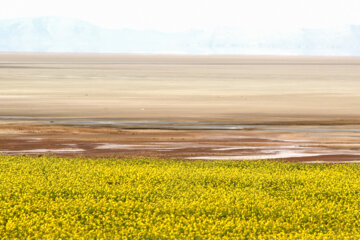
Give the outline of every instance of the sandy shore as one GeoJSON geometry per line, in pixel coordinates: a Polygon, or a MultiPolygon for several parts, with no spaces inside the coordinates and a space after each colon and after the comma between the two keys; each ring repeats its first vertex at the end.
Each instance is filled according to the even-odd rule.
{"type": "Polygon", "coordinates": [[[0,116],[103,118],[180,121],[185,120],[234,122],[238,124],[267,123],[271,122],[276,123],[360,123],[360,81],[360,58],[283,57],[187,56],[98,55],[14,54],[0,54],[0,116]]]}
{"type": "Polygon", "coordinates": [[[351,161],[360,159],[360,81],[360,58],[290,57],[191,56],[160,56],[88,54],[0,54],[0,154],[31,154],[86,155],[151,156],[188,159],[286,159],[290,161],[351,161]]]}

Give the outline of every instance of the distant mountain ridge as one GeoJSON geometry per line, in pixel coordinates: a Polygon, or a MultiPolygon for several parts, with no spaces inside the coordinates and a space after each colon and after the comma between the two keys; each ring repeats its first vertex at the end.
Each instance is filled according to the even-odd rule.
{"type": "Polygon", "coordinates": [[[102,28],[84,21],[58,17],[42,17],[38,18],[28,18],[4,20],[0,20],[0,52],[45,52],[106,53],[152,53],[164,54],[168,53],[175,54],[240,54],[281,55],[327,55],[360,56],[360,26],[353,25],[330,29],[295,29],[285,32],[268,31],[264,32],[250,33],[243,29],[227,28],[219,28],[209,31],[192,30],[176,33],[171,33],[148,30],[121,29],[115,30],[102,28]]]}

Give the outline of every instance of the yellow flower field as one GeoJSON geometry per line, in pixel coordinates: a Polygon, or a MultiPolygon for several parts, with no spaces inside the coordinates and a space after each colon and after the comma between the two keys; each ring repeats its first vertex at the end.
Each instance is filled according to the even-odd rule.
{"type": "Polygon", "coordinates": [[[311,165],[261,161],[177,161],[150,159],[96,159],[76,158],[9,156],[0,156],[0,239],[95,239],[274,239],[360,239],[360,165],[339,164],[319,165],[311,165]]]}

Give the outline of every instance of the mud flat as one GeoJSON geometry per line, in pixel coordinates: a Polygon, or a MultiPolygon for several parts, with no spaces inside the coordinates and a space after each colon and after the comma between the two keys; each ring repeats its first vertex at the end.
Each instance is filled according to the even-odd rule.
{"type": "Polygon", "coordinates": [[[315,163],[351,162],[356,163],[360,160],[360,131],[350,132],[356,126],[341,126],[345,131],[340,131],[338,125],[336,131],[318,132],[318,128],[314,128],[316,136],[309,126],[298,126],[299,131],[294,131],[293,125],[289,132],[286,126],[275,131],[272,126],[252,126],[251,128],[223,130],[224,126],[216,130],[212,129],[173,129],[176,127],[158,129],[144,128],[131,128],[108,126],[87,126],[35,124],[6,123],[8,124],[0,124],[0,154],[11,155],[34,155],[53,154],[65,156],[81,155],[92,156],[108,156],[131,157],[136,156],[157,157],[175,159],[202,160],[249,160],[268,159],[315,163]]]}
{"type": "Polygon", "coordinates": [[[0,154],[32,154],[148,156],[189,159],[285,159],[289,161],[325,162],[338,161],[356,161],[360,159],[360,58],[296,57],[186,56],[162,56],[86,54],[0,54],[0,154]]]}

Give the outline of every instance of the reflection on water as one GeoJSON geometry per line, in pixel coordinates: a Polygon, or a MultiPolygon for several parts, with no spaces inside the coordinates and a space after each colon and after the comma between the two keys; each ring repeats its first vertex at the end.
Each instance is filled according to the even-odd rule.
{"type": "Polygon", "coordinates": [[[60,149],[39,149],[21,150],[10,150],[0,151],[0,153],[9,154],[14,154],[19,153],[30,154],[47,153],[67,153],[78,152],[82,152],[86,151],[84,149],[76,148],[62,148],[60,149]]]}
{"type": "Polygon", "coordinates": [[[242,129],[258,131],[282,132],[325,133],[360,133],[360,128],[352,128],[342,127],[338,125],[331,127],[327,126],[327,127],[312,125],[314,126],[304,126],[294,127],[294,125],[263,125],[241,124],[227,124],[209,121],[148,121],[140,120],[118,119],[97,119],[81,118],[54,118],[44,117],[42,118],[38,117],[16,116],[0,116],[0,120],[26,121],[42,123],[49,123],[63,125],[76,125],[95,126],[97,125],[114,126],[126,128],[153,128],[170,129],[193,130],[242,130],[242,129]]]}
{"type": "Polygon", "coordinates": [[[301,163],[310,164],[353,164],[360,163],[360,160],[354,160],[350,161],[307,161],[301,163]]]}
{"type": "Polygon", "coordinates": [[[315,133],[332,133],[332,132],[336,133],[340,132],[353,133],[360,133],[360,129],[354,129],[340,128],[342,129],[336,128],[323,128],[316,126],[311,127],[313,128],[285,128],[287,127],[281,128],[268,128],[262,129],[260,130],[266,131],[285,132],[296,132],[315,133]]]}
{"type": "Polygon", "coordinates": [[[190,157],[187,159],[208,160],[257,160],[274,159],[278,159],[296,157],[310,157],[323,155],[324,154],[314,153],[307,153],[295,151],[276,151],[278,152],[274,154],[258,155],[247,155],[227,156],[208,156],[190,157]]]}
{"type": "MultiPolygon", "coordinates": [[[[36,118],[21,116],[1,116],[0,123],[12,123],[43,124],[47,127],[53,125],[75,125],[76,132],[81,127],[95,128],[98,126],[102,128],[113,127],[120,129],[149,129],[180,130],[184,131],[153,131],[151,136],[148,131],[140,131],[134,130],[136,137],[132,135],[121,135],[122,130],[108,138],[105,131],[93,131],[102,136],[103,141],[98,138],[89,141],[88,135],[84,136],[87,142],[77,145],[70,142],[61,144],[68,148],[58,149],[54,148],[45,149],[40,143],[36,146],[37,142],[45,142],[48,135],[42,135],[30,127],[30,131],[20,132],[22,128],[2,129],[0,133],[5,136],[20,134],[13,139],[24,141],[18,144],[27,144],[16,150],[0,149],[0,153],[6,154],[37,153],[69,153],[73,152],[118,153],[124,152],[129,153],[142,153],[167,152],[171,156],[184,156],[189,159],[202,159],[206,160],[229,159],[250,160],[311,157],[337,155],[358,156],[360,148],[360,127],[347,125],[322,126],[278,125],[254,125],[228,124],[206,121],[154,121],[119,119],[57,118],[36,118]],[[20,138],[21,134],[26,134],[26,137],[20,138]],[[185,131],[186,130],[202,130],[200,131],[185,131]]],[[[54,137],[57,142],[64,139],[54,137]]],[[[128,133],[131,131],[123,131],[128,133]]],[[[13,146],[8,146],[13,149],[13,146]]]]}
{"type": "Polygon", "coordinates": [[[331,135],[329,134],[324,134],[320,135],[314,134],[309,134],[306,136],[310,137],[321,138],[360,138],[360,135],[346,134],[342,135],[336,134],[331,135]]]}

